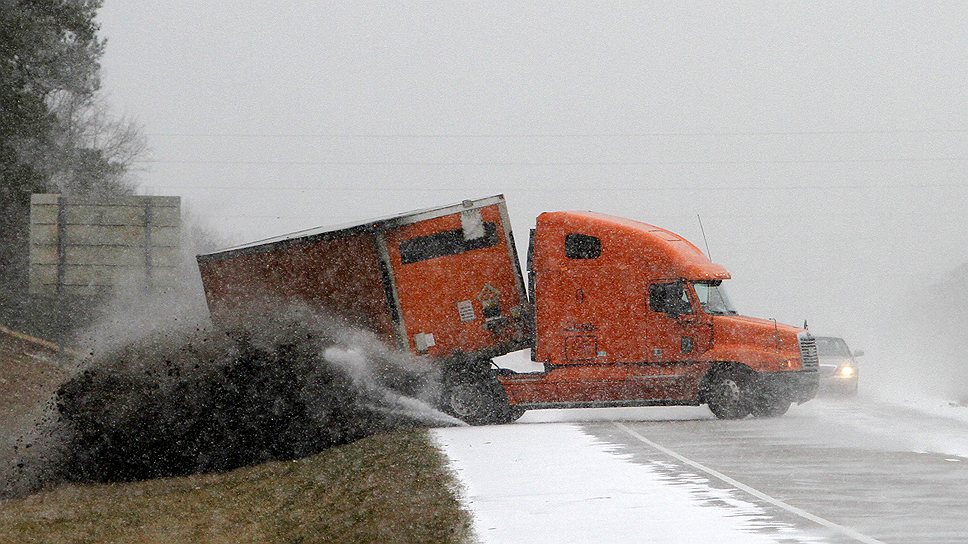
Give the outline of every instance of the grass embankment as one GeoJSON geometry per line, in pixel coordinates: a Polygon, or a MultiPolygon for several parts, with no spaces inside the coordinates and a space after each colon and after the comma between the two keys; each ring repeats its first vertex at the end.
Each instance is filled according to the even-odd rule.
{"type": "Polygon", "coordinates": [[[0,326],[0,438],[3,430],[11,427],[13,423],[27,415],[31,409],[42,405],[53,393],[67,375],[55,365],[56,348],[39,346],[18,336],[14,336],[14,332],[0,326]]]}
{"type": "Polygon", "coordinates": [[[0,504],[0,543],[116,542],[307,543],[317,542],[364,543],[466,542],[471,534],[469,517],[460,507],[443,456],[431,443],[426,431],[402,431],[369,437],[301,460],[268,463],[223,473],[109,485],[68,486],[0,504]]]}
{"type": "MultiPolygon", "coordinates": [[[[402,431],[370,437],[296,461],[273,462],[223,473],[153,480],[124,484],[68,485],[15,500],[0,502],[0,543],[91,543],[95,542],[184,543],[270,543],[357,542],[362,543],[461,542],[470,539],[470,518],[460,507],[444,459],[423,431],[402,431]]],[[[51,348],[0,331],[0,439],[8,440],[22,429],[17,425],[47,400],[66,375],[54,365],[51,348]]]]}

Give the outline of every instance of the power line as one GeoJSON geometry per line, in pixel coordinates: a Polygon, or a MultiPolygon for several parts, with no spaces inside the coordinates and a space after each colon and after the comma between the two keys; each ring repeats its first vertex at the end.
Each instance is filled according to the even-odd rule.
{"type": "Polygon", "coordinates": [[[908,134],[959,134],[968,133],[966,128],[925,128],[921,129],[827,130],[779,131],[677,131],[659,132],[599,133],[250,133],[238,132],[234,133],[202,132],[150,132],[145,135],[158,137],[265,138],[349,139],[479,139],[606,138],[683,137],[763,136],[811,136],[834,135],[885,135],[908,134]]]}
{"type": "Polygon", "coordinates": [[[132,161],[141,164],[187,164],[210,165],[241,165],[254,166],[261,165],[292,166],[417,166],[440,167],[462,166],[473,167],[502,166],[642,166],[691,165],[743,165],[766,164],[834,164],[867,163],[930,162],[951,162],[968,161],[967,157],[947,157],[907,158],[836,159],[778,159],[756,160],[696,160],[674,161],[476,161],[325,161],[275,160],[254,161],[250,160],[196,160],[192,159],[166,160],[149,159],[132,161]]]}
{"type": "MultiPolygon", "coordinates": [[[[838,218],[848,221],[860,214],[866,213],[876,215],[882,213],[877,210],[862,210],[852,209],[851,213],[837,212],[808,212],[798,216],[793,216],[789,213],[772,213],[768,212],[739,214],[735,213],[714,213],[704,214],[707,218],[720,219],[745,219],[784,218],[790,220],[813,221],[820,219],[838,218]]],[[[249,214],[203,214],[199,216],[206,219],[215,219],[227,221],[256,219],[263,220],[291,221],[296,217],[305,217],[305,213],[298,216],[282,214],[270,215],[256,214],[250,215],[249,214]]],[[[358,216],[340,215],[325,215],[325,219],[333,223],[305,229],[307,231],[329,226],[338,227],[341,223],[366,222],[368,218],[358,216]]],[[[660,219],[686,222],[689,218],[681,214],[644,214],[639,219],[648,222],[660,219]]],[[[900,212],[896,210],[891,210],[891,217],[917,218],[925,216],[923,211],[914,211],[900,212]]],[[[932,211],[935,216],[959,216],[963,214],[962,210],[932,211]]]]}
{"type": "MultiPolygon", "coordinates": [[[[947,188],[968,189],[967,183],[866,185],[861,184],[845,185],[824,185],[820,186],[802,185],[785,185],[707,186],[641,186],[569,188],[567,192],[615,192],[682,191],[766,191],[789,190],[815,191],[836,190],[863,190],[947,188]]],[[[341,187],[327,186],[216,186],[192,185],[162,185],[150,184],[146,188],[153,189],[249,191],[320,191],[354,193],[407,193],[464,192],[480,190],[480,187],[380,188],[341,187]]],[[[558,188],[522,188],[514,187],[514,192],[536,193],[561,190],[558,188]]]]}

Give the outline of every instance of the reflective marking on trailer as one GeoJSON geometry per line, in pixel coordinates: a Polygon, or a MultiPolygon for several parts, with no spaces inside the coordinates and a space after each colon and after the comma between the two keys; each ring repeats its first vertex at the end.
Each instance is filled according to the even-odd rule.
{"type": "Polygon", "coordinates": [[[614,426],[641,442],[702,472],[764,501],[807,520],[836,531],[857,541],[867,544],[886,544],[881,541],[865,535],[855,530],[830,521],[791,505],[757,490],[717,471],[685,457],[652,441],[620,422],[613,422],[614,426]]]}
{"type": "Polygon", "coordinates": [[[434,337],[432,333],[415,333],[414,336],[414,341],[417,351],[423,352],[427,351],[431,347],[436,346],[434,337]]]}

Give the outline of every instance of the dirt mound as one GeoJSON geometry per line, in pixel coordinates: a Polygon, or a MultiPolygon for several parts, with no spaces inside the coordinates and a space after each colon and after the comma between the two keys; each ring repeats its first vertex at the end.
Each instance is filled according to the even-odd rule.
{"type": "Polygon", "coordinates": [[[282,312],[258,313],[244,335],[230,335],[213,328],[196,325],[168,331],[156,329],[141,338],[117,343],[84,363],[79,371],[59,387],[40,422],[14,444],[17,458],[2,479],[0,495],[12,496],[33,490],[46,483],[65,481],[123,481],[224,470],[267,460],[299,457],[392,428],[459,423],[430,407],[437,395],[437,378],[430,365],[389,349],[369,334],[303,308],[291,307],[282,312]]]}

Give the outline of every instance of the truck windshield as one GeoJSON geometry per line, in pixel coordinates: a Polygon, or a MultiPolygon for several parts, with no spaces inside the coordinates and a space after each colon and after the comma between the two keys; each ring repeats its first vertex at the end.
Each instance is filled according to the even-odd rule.
{"type": "Polygon", "coordinates": [[[737,313],[733,305],[720,281],[710,281],[708,282],[696,282],[693,284],[697,295],[704,311],[709,314],[720,315],[734,315],[737,313]]]}

